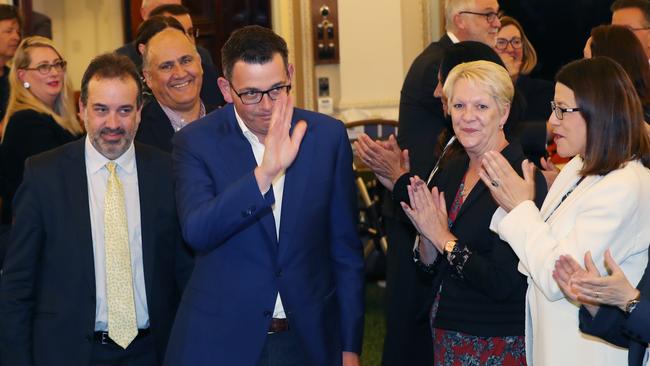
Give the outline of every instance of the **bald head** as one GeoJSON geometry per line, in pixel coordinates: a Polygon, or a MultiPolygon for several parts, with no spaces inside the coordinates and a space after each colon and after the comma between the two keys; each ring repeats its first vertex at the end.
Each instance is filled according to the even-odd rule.
{"type": "Polygon", "coordinates": [[[143,0],[141,6],[140,12],[143,20],[147,20],[151,11],[157,7],[163,5],[174,4],[181,5],[181,0],[143,0]]]}
{"type": "Polygon", "coordinates": [[[178,112],[191,110],[199,102],[203,73],[200,57],[197,52],[195,46],[183,32],[175,28],[167,28],[153,36],[146,45],[143,55],[143,73],[147,84],[152,91],[157,101],[161,104],[178,112]]]}

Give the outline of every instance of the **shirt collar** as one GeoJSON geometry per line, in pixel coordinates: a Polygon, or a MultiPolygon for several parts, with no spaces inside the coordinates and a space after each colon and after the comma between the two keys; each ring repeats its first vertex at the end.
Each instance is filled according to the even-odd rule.
{"type": "Polygon", "coordinates": [[[239,115],[237,112],[236,108],[233,108],[237,122],[244,136],[249,142],[250,143],[257,143],[259,144],[260,142],[257,136],[248,128],[243,120],[239,115]]]}
{"type": "MultiPolygon", "coordinates": [[[[103,169],[110,160],[97,151],[90,141],[90,138],[87,134],[85,141],[85,152],[86,166],[88,171],[93,174],[103,169]]],[[[130,175],[135,172],[136,166],[134,145],[132,141],[129,148],[119,157],[113,161],[125,172],[130,175]]]]}
{"type": "MultiPolygon", "coordinates": [[[[168,118],[175,132],[179,131],[189,123],[194,121],[187,121],[181,117],[182,116],[172,109],[166,106],[159,102],[161,108],[168,118]]],[[[203,102],[199,99],[200,105],[200,109],[198,119],[203,118],[206,114],[206,110],[203,102]]]]}
{"type": "Polygon", "coordinates": [[[453,44],[459,43],[460,41],[452,32],[448,31],[447,30],[447,35],[451,40],[453,44]]]}

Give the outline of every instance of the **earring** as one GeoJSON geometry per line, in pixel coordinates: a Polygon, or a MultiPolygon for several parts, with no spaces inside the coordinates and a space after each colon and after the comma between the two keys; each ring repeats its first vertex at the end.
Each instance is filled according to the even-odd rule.
{"type": "Polygon", "coordinates": [[[31,86],[29,82],[25,81],[23,84],[23,85],[25,89],[29,89],[31,86]]]}
{"type": "Polygon", "coordinates": [[[503,130],[504,126],[503,124],[501,125],[499,125],[499,129],[502,130],[503,130]]]}

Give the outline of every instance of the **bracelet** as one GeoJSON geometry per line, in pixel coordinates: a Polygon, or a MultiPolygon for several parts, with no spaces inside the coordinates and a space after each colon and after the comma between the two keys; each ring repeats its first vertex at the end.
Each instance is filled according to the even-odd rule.
{"type": "Polygon", "coordinates": [[[464,279],[463,273],[463,269],[465,265],[470,257],[472,253],[465,244],[457,243],[453,247],[451,251],[447,253],[447,259],[454,271],[454,275],[461,279],[464,279]]]}

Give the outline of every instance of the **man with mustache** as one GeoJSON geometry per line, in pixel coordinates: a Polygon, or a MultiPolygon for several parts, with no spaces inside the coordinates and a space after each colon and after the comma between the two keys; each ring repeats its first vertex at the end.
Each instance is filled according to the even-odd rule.
{"type": "Polygon", "coordinates": [[[169,27],[156,34],[146,43],[143,53],[143,72],[145,80],[152,92],[154,98],[148,98],[142,110],[142,121],[136,136],[137,140],[157,147],[164,151],[171,153],[172,147],[171,139],[176,132],[190,123],[202,117],[213,108],[204,104],[200,97],[203,73],[200,56],[186,34],[175,28],[169,27]]]}
{"type": "Polygon", "coordinates": [[[84,138],[30,158],[26,161],[24,179],[15,197],[15,218],[0,288],[0,329],[6,330],[0,336],[0,353],[3,365],[22,366],[160,365],[181,294],[192,267],[192,260],[182,241],[175,208],[170,156],[156,149],[133,141],[140,118],[141,86],[136,68],[127,57],[106,53],[93,59],[83,77],[79,107],[88,134],[84,138]]]}

